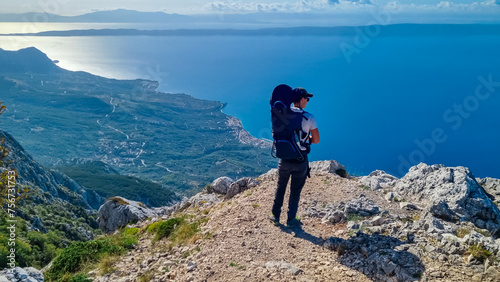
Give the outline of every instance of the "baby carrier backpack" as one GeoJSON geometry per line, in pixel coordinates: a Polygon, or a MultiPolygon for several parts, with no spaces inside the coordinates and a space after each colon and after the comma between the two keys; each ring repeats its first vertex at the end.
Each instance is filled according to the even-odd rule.
{"type": "Polygon", "coordinates": [[[310,151],[310,142],[301,142],[301,139],[305,139],[308,140],[309,138],[300,138],[305,134],[302,130],[302,122],[304,118],[307,119],[304,115],[305,112],[296,112],[291,109],[291,105],[293,101],[299,98],[300,92],[291,90],[293,89],[289,85],[281,84],[276,87],[273,91],[270,99],[272,128],[273,144],[271,154],[273,157],[285,160],[292,160],[303,161],[305,157],[310,151]]]}

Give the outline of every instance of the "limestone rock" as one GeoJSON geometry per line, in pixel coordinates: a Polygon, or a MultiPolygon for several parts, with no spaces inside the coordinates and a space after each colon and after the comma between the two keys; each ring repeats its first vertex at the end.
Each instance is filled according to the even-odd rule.
{"type": "Polygon", "coordinates": [[[322,220],[323,223],[329,223],[333,224],[342,223],[346,221],[347,219],[346,215],[344,212],[337,210],[332,210],[325,215],[322,220]]]}
{"type": "Polygon", "coordinates": [[[211,190],[215,193],[222,194],[226,195],[231,185],[234,181],[233,179],[223,176],[225,177],[220,177],[214,180],[211,185],[211,190]]]}
{"type": "Polygon", "coordinates": [[[400,208],[403,209],[411,211],[417,211],[422,210],[422,208],[415,204],[410,202],[400,202],[400,208]]]}
{"type": "Polygon", "coordinates": [[[267,172],[259,176],[258,178],[264,180],[276,180],[278,176],[278,171],[275,167],[267,172]]]}
{"type": "Polygon", "coordinates": [[[397,182],[399,179],[396,177],[386,173],[385,171],[380,170],[376,170],[371,173],[367,176],[364,176],[358,179],[364,185],[370,187],[371,190],[376,190],[384,188],[394,187],[397,182]]]}
{"type": "Polygon", "coordinates": [[[492,196],[497,203],[500,202],[500,179],[490,178],[491,177],[487,177],[482,179],[480,178],[476,178],[476,179],[480,185],[484,188],[486,192],[492,196]]]}
{"type": "Polygon", "coordinates": [[[232,183],[227,193],[225,199],[229,199],[242,192],[251,188],[258,186],[261,182],[257,180],[249,177],[244,177],[232,183]]]}
{"type": "Polygon", "coordinates": [[[370,220],[371,227],[372,226],[380,226],[384,224],[386,220],[385,218],[380,216],[377,216],[370,220]]]}
{"type": "Polygon", "coordinates": [[[282,271],[283,271],[292,275],[297,275],[301,273],[303,271],[292,264],[287,262],[270,261],[265,264],[266,269],[267,268],[270,269],[276,269],[282,271]]]}
{"type": "Polygon", "coordinates": [[[366,198],[366,196],[362,194],[359,198],[355,199],[352,200],[346,203],[341,203],[340,207],[344,207],[344,213],[349,214],[357,214],[366,217],[378,214],[380,213],[380,208],[377,206],[375,204],[371,199],[366,198]]]}
{"type": "Polygon", "coordinates": [[[419,226],[419,229],[426,231],[426,233],[431,234],[439,234],[448,233],[452,234],[454,233],[454,229],[452,225],[448,224],[446,221],[442,221],[435,217],[430,213],[424,213],[424,216],[418,221],[417,226],[419,226]]]}
{"type": "Polygon", "coordinates": [[[199,193],[189,199],[188,202],[191,204],[188,206],[199,207],[210,206],[210,205],[221,202],[221,199],[215,194],[199,193]]]}
{"type": "Polygon", "coordinates": [[[186,270],[189,272],[193,271],[195,268],[196,270],[197,264],[194,262],[190,261],[187,263],[186,270]]]}
{"type": "Polygon", "coordinates": [[[396,200],[397,199],[401,199],[400,195],[398,193],[394,192],[389,192],[383,197],[387,200],[385,201],[391,202],[396,200]]]}
{"type": "Polygon", "coordinates": [[[330,160],[326,161],[317,161],[309,163],[310,169],[311,167],[311,172],[320,172],[333,173],[338,175],[344,178],[349,178],[349,175],[346,170],[344,165],[341,164],[334,160],[330,160]]]}
{"type": "Polygon", "coordinates": [[[429,210],[434,216],[445,220],[448,221],[455,221],[456,219],[456,215],[449,207],[446,201],[440,201],[440,202],[436,204],[431,206],[429,210]]]}
{"type": "Polygon", "coordinates": [[[346,240],[341,238],[333,237],[327,240],[323,246],[339,253],[339,262],[351,268],[362,272],[371,277],[375,281],[414,281],[425,271],[425,267],[419,257],[407,251],[398,251],[394,250],[397,246],[402,245],[400,241],[392,237],[375,234],[370,235],[359,232],[354,236],[346,240]]]}
{"type": "Polygon", "coordinates": [[[480,228],[486,228],[495,236],[500,236],[500,211],[497,207],[486,194],[484,190],[478,183],[468,168],[462,167],[446,167],[442,165],[434,165],[430,166],[423,163],[412,167],[409,171],[396,185],[395,190],[402,195],[410,197],[429,206],[433,206],[444,200],[448,206],[450,211],[457,215],[457,219],[461,221],[470,221],[480,228]]]}
{"type": "Polygon", "coordinates": [[[0,271],[0,282],[7,281],[21,281],[36,282],[40,282],[44,281],[43,273],[35,268],[31,267],[22,268],[20,267],[13,268],[7,268],[0,271]]]}
{"type": "Polygon", "coordinates": [[[98,211],[98,218],[97,220],[100,228],[106,233],[110,233],[127,224],[133,222],[142,221],[149,217],[153,217],[157,215],[154,211],[150,209],[138,202],[133,201],[120,197],[113,197],[101,206],[98,211]]]}

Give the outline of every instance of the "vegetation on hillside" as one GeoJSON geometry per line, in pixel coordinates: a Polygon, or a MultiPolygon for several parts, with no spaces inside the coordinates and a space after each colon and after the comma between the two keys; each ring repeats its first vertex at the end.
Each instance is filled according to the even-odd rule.
{"type": "Polygon", "coordinates": [[[54,260],[52,265],[48,271],[44,273],[45,279],[48,281],[74,281],[78,277],[81,279],[85,278],[85,274],[81,271],[87,270],[84,268],[97,264],[101,261],[112,256],[120,255],[133,248],[138,243],[138,236],[129,232],[123,232],[110,236],[102,237],[95,240],[84,242],[74,242],[69,246],[60,252],[60,253],[54,260]]]}
{"type": "MultiPolygon", "coordinates": [[[[20,217],[15,217],[16,235],[15,244],[16,254],[16,261],[20,267],[33,266],[31,267],[41,268],[49,263],[58,253],[64,246],[64,241],[61,235],[61,232],[53,231],[46,233],[45,234],[37,231],[29,231],[28,222],[20,217]]],[[[11,232],[8,228],[13,223],[7,222],[7,216],[4,211],[0,211],[0,269],[7,267],[8,260],[7,256],[10,255],[10,249],[12,245],[8,245],[11,232]]]]}
{"type": "Polygon", "coordinates": [[[141,202],[151,207],[157,207],[172,204],[172,202],[180,200],[173,192],[167,189],[160,184],[145,180],[136,177],[121,175],[115,170],[103,163],[98,161],[93,161],[82,164],[78,164],[70,166],[61,166],[56,168],[87,188],[96,192],[101,196],[105,198],[109,198],[115,196],[120,196],[132,200],[141,202]]]}
{"type": "Polygon", "coordinates": [[[134,248],[138,243],[139,238],[144,237],[149,238],[155,243],[164,239],[170,248],[177,245],[194,243],[201,237],[199,226],[203,221],[194,218],[190,218],[186,215],[178,215],[178,217],[174,217],[167,220],[155,222],[140,229],[135,227],[130,228],[126,227],[122,229],[116,234],[104,236],[92,241],[84,242],[74,242],[68,247],[62,250],[56,258],[50,268],[44,275],[47,281],[79,281],[76,279],[87,279],[85,274],[92,270],[97,269],[101,275],[108,273],[113,271],[113,263],[119,260],[119,256],[123,255],[128,251],[134,248]]]}
{"type": "MultiPolygon", "coordinates": [[[[0,146],[0,269],[7,267],[9,262],[8,257],[11,249],[15,249],[15,261],[17,265],[23,267],[30,266],[41,268],[46,265],[65,247],[75,240],[88,240],[101,232],[97,228],[95,217],[95,212],[88,211],[83,208],[57,198],[37,187],[30,187],[17,183],[18,173],[11,165],[14,163],[5,161],[10,152],[1,140],[0,146]],[[11,240],[14,234],[15,239],[11,240]]],[[[0,102],[0,115],[5,110],[5,106],[0,102]]],[[[70,201],[74,195],[70,193],[65,193],[70,201]]],[[[57,187],[60,191],[69,189],[63,187],[57,187]]]]}

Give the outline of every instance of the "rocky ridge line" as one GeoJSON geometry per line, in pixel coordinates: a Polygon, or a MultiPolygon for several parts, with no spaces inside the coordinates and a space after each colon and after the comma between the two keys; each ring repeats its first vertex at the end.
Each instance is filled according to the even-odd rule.
{"type": "Polygon", "coordinates": [[[462,167],[448,168],[441,165],[430,166],[423,164],[413,167],[405,177],[398,179],[382,171],[376,171],[366,177],[341,177],[332,171],[333,161],[310,164],[323,169],[315,169],[303,190],[299,212],[304,225],[297,229],[289,229],[283,226],[275,227],[268,220],[277,179],[277,170],[272,170],[256,179],[233,180],[228,178],[218,178],[203,192],[174,206],[152,210],[156,216],[130,226],[143,228],[156,221],[167,219],[180,212],[196,218],[204,218],[205,223],[200,226],[202,237],[193,244],[170,246],[166,239],[153,244],[150,236],[140,236],[138,247],[113,265],[114,272],[101,276],[97,270],[88,274],[96,281],[133,281],[147,274],[154,281],[385,281],[500,281],[500,240],[497,232],[498,208],[468,170],[462,167]],[[486,207],[484,214],[477,212],[479,206],[486,207]],[[233,189],[240,192],[228,197],[228,192],[233,189]],[[440,195],[435,200],[429,195],[440,195]]]}

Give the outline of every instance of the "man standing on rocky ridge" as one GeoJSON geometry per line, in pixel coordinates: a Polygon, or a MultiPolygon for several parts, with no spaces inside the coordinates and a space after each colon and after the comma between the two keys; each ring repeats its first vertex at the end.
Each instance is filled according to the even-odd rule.
{"type": "MultiPolygon", "coordinates": [[[[288,207],[287,222],[287,227],[293,228],[301,224],[300,220],[296,218],[301,191],[309,174],[309,163],[307,155],[305,153],[302,161],[294,160],[288,160],[280,159],[278,167],[278,173],[279,177],[270,219],[276,226],[278,226],[285,193],[288,182],[291,176],[290,194],[288,207]]],[[[301,134],[301,143],[305,143],[309,141],[314,144],[318,144],[320,139],[316,121],[313,115],[304,111],[313,94],[309,93],[303,88],[298,87],[292,90],[297,94],[297,98],[293,102],[293,107],[290,109],[295,112],[303,113],[302,126],[302,130],[304,134],[301,134]]]]}

